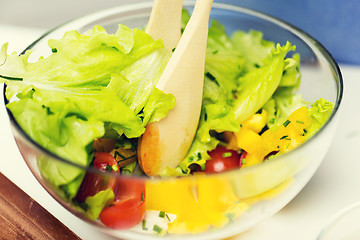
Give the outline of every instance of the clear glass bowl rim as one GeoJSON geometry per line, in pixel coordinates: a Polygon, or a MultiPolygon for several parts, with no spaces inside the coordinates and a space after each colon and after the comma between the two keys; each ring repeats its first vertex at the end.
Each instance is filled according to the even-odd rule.
{"type": "MultiPolygon", "coordinates": [[[[333,72],[334,78],[337,88],[337,95],[333,110],[328,120],[320,130],[315,135],[300,146],[269,161],[246,168],[242,168],[231,170],[225,172],[208,174],[205,176],[218,176],[237,173],[245,173],[245,172],[255,168],[259,168],[266,164],[270,164],[275,161],[279,161],[289,155],[293,154],[312,142],[312,140],[322,133],[333,120],[339,109],[343,96],[343,91],[344,87],[342,75],[339,66],[333,57],[322,44],[307,33],[299,28],[276,17],[251,9],[235,5],[224,3],[217,3],[213,3],[213,8],[238,12],[260,18],[287,29],[297,36],[301,36],[301,40],[305,39],[309,42],[323,55],[333,72]]],[[[89,24],[112,14],[118,14],[125,13],[128,11],[151,8],[152,4],[152,1],[148,1],[139,3],[122,5],[116,8],[106,9],[91,13],[78,18],[75,18],[53,28],[46,32],[26,48],[21,54],[23,54],[28,50],[34,48],[39,41],[45,38],[50,34],[68,25],[78,21],[85,22],[89,24]]],[[[82,166],[68,160],[60,157],[41,146],[27,135],[22,129],[8,108],[6,108],[10,121],[14,127],[28,143],[41,152],[54,160],[62,162],[84,170],[88,172],[92,172],[107,175],[115,176],[118,178],[128,178],[140,180],[141,179],[148,181],[154,181],[158,180],[163,181],[166,179],[173,179],[176,177],[166,177],[168,178],[155,177],[149,178],[145,176],[138,177],[121,175],[116,175],[113,173],[108,172],[104,173],[97,169],[90,166],[82,166]]],[[[186,7],[193,7],[195,2],[196,1],[187,1],[185,0],[183,5],[186,7]]],[[[3,91],[3,96],[5,104],[6,105],[8,101],[5,95],[6,89],[6,84],[3,91]]],[[[195,178],[199,175],[190,175],[188,176],[182,176],[179,178],[195,178]]]]}

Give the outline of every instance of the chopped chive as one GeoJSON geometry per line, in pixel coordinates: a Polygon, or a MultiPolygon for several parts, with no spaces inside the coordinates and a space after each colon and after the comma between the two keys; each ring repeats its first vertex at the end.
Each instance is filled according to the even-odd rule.
{"type": "Polygon", "coordinates": [[[157,225],[155,224],[153,227],[153,231],[159,234],[163,231],[163,229],[157,225]]]}
{"type": "Polygon", "coordinates": [[[132,158],[135,157],[135,154],[128,157],[126,157],[118,152],[119,151],[115,151],[114,153],[114,157],[116,160],[117,156],[118,156],[122,158],[122,159],[118,161],[116,162],[121,162],[132,158]]]}
{"type": "Polygon", "coordinates": [[[290,120],[286,120],[283,124],[284,127],[287,127],[290,122],[290,120]]]}
{"type": "Polygon", "coordinates": [[[169,214],[165,214],[166,217],[169,222],[171,221],[169,216],[167,215],[169,214]]]}
{"type": "Polygon", "coordinates": [[[57,49],[56,48],[52,48],[52,52],[55,53],[57,52],[57,49]]]}
{"type": "Polygon", "coordinates": [[[144,201],[144,194],[145,193],[141,192],[141,201],[144,201]]]}
{"type": "Polygon", "coordinates": [[[219,83],[214,76],[209,72],[208,72],[204,75],[207,77],[212,81],[214,82],[219,86],[221,85],[219,83]]]}
{"type": "Polygon", "coordinates": [[[199,151],[197,155],[198,159],[202,159],[202,156],[200,152],[199,151]]]}
{"type": "Polygon", "coordinates": [[[284,139],[286,140],[290,140],[292,139],[288,137],[286,138],[284,139]]]}
{"type": "Polygon", "coordinates": [[[288,137],[288,135],[285,135],[281,137],[280,140],[284,139],[288,137]]]}
{"type": "Polygon", "coordinates": [[[306,128],[305,130],[304,128],[303,131],[306,135],[307,131],[306,128]]]}
{"type": "Polygon", "coordinates": [[[214,54],[214,55],[218,53],[218,50],[216,50],[211,53],[214,54]]]}
{"type": "Polygon", "coordinates": [[[224,158],[231,157],[232,155],[232,153],[230,152],[226,152],[222,154],[223,159],[224,158]]]}
{"type": "Polygon", "coordinates": [[[173,48],[172,51],[173,52],[177,49],[175,48],[173,48]]]}
{"type": "Polygon", "coordinates": [[[128,157],[122,158],[124,159],[117,161],[120,162],[121,162],[132,158],[136,156],[135,154],[133,155],[132,155],[128,157]]]}
{"type": "Polygon", "coordinates": [[[269,123],[274,124],[275,122],[275,118],[272,118],[269,122],[269,123]]]}
{"type": "Polygon", "coordinates": [[[242,160],[242,164],[246,164],[246,159],[244,157],[242,160]]]}
{"type": "Polygon", "coordinates": [[[144,230],[148,230],[148,228],[146,226],[146,222],[145,218],[142,222],[142,229],[144,230]]]}
{"type": "Polygon", "coordinates": [[[117,151],[114,152],[114,157],[116,160],[117,156],[119,156],[124,159],[125,158],[127,158],[121,154],[117,151]]]}
{"type": "Polygon", "coordinates": [[[0,75],[0,78],[3,78],[8,80],[17,81],[23,81],[23,78],[13,77],[6,76],[0,75]]]}
{"type": "Polygon", "coordinates": [[[164,211],[160,211],[159,213],[159,217],[162,218],[166,217],[165,216],[165,212],[164,211]]]}
{"type": "Polygon", "coordinates": [[[205,72],[207,73],[205,74],[209,79],[213,81],[217,79],[209,72],[205,72]]]}
{"type": "Polygon", "coordinates": [[[302,121],[297,120],[296,122],[300,124],[304,124],[304,122],[302,121]]]}

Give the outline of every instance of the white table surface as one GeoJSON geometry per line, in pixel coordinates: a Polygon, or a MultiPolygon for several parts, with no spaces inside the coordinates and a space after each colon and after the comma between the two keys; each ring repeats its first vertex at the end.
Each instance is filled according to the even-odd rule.
{"type": "MultiPolygon", "coordinates": [[[[360,200],[360,110],[360,66],[341,65],[345,88],[344,96],[339,115],[339,124],[330,149],[321,166],[307,185],[285,208],[271,218],[265,220],[251,229],[244,233],[233,237],[232,240],[259,240],[263,239],[272,240],[290,239],[294,240],[315,239],[323,226],[336,212],[349,205],[360,200]]],[[[80,220],[68,212],[51,197],[40,185],[28,169],[19,152],[11,133],[7,116],[2,102],[0,102],[0,146],[1,158],[0,171],[78,235],[84,239],[113,239],[99,232],[88,224],[80,220]]],[[[26,28],[4,25],[0,25],[0,43],[9,42],[11,50],[21,51],[45,31],[42,29],[26,28]]]]}

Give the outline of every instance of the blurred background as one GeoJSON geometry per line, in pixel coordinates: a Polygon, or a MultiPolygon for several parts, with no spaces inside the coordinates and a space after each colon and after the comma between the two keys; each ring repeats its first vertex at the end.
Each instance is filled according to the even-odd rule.
{"type": "MultiPolygon", "coordinates": [[[[339,63],[348,64],[360,65],[360,0],[354,0],[278,0],[215,0],[215,2],[229,3],[261,11],[286,21],[308,33],[325,46],[339,63]]],[[[95,1],[79,0],[64,0],[60,1],[48,0],[0,0],[0,25],[13,25],[22,27],[41,28],[46,30],[71,19],[99,10],[126,4],[147,1],[145,0],[99,0],[95,1]]]]}

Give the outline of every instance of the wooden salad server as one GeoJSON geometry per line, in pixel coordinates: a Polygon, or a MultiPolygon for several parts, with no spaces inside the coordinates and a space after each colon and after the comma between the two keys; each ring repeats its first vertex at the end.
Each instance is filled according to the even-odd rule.
{"type": "MultiPolygon", "coordinates": [[[[156,87],[164,92],[173,94],[176,100],[175,106],[166,117],[157,122],[150,123],[146,127],[146,131],[139,140],[138,151],[138,160],[144,172],[150,176],[157,176],[168,167],[173,168],[177,167],[180,161],[184,159],[190,147],[196,132],[200,115],[202,100],[206,47],[208,31],[209,18],[213,0],[197,0],[195,6],[194,10],[185,30],[178,43],[175,50],[164,71],[156,87]]],[[[176,19],[172,20],[174,15],[178,17],[181,13],[180,0],[155,0],[155,5],[152,14],[157,14],[157,9],[164,9],[166,11],[157,16],[151,16],[151,18],[163,18],[163,20],[151,20],[153,25],[148,27],[149,34],[160,33],[153,38],[160,38],[165,40],[165,46],[172,50],[175,36],[180,30],[180,22],[176,19]],[[165,26],[157,26],[168,21],[174,21],[177,23],[171,23],[178,26],[166,30],[154,31],[158,27],[162,29],[165,26]]]]}
{"type": "Polygon", "coordinates": [[[181,35],[181,17],[183,4],[183,0],[154,0],[154,1],[149,21],[146,28],[146,32],[155,40],[160,39],[164,42],[164,47],[170,50],[174,49],[177,45],[180,39],[181,35]]]}

